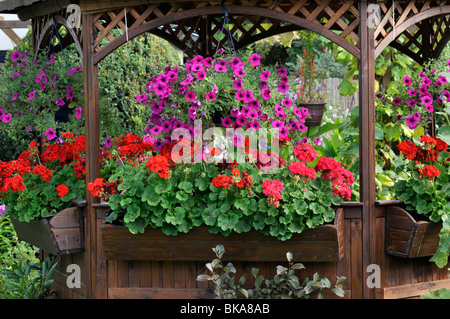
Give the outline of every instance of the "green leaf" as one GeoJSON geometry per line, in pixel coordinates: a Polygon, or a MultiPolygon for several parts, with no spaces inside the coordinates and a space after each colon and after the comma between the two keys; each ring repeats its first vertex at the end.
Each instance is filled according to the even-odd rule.
{"type": "Polygon", "coordinates": [[[191,183],[187,181],[184,181],[179,183],[178,187],[183,190],[187,193],[192,193],[193,191],[193,187],[192,183],[191,183]]]}

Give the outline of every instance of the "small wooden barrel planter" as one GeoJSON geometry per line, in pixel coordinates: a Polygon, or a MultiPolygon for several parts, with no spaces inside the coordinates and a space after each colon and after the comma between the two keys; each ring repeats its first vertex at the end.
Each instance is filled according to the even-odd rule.
{"type": "Polygon", "coordinates": [[[167,236],[158,229],[149,229],[141,234],[131,234],[127,228],[122,226],[103,223],[101,227],[101,238],[105,258],[109,260],[142,260],[165,261],[195,261],[210,260],[212,256],[211,249],[218,244],[223,244],[227,253],[226,258],[230,261],[285,261],[287,251],[292,252],[296,259],[303,262],[311,261],[320,262],[338,262],[343,256],[343,209],[339,207],[336,211],[336,216],[333,223],[319,226],[314,229],[308,229],[286,241],[281,241],[256,231],[239,234],[235,233],[226,236],[210,233],[206,227],[198,227],[191,230],[187,233],[181,233],[176,236],[167,236]]]}
{"type": "Polygon", "coordinates": [[[386,229],[385,250],[387,254],[407,258],[413,258],[431,256],[435,254],[439,243],[439,233],[442,227],[442,223],[435,223],[428,220],[419,220],[421,216],[415,213],[410,213],[399,206],[392,206],[387,208],[386,215],[386,229]]]}
{"type": "Polygon", "coordinates": [[[83,218],[78,207],[74,206],[63,210],[54,215],[48,216],[35,221],[28,222],[21,222],[11,217],[11,219],[19,240],[27,242],[41,249],[50,254],[57,255],[82,252],[83,248],[84,240],[83,218]]]}

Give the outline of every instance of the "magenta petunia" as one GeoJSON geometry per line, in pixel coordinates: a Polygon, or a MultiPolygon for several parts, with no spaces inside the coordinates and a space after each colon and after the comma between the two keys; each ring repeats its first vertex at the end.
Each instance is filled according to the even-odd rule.
{"type": "Polygon", "coordinates": [[[430,86],[432,84],[432,80],[426,76],[425,75],[422,79],[422,83],[423,85],[430,86]]]}
{"type": "Polygon", "coordinates": [[[66,104],[65,103],[63,99],[59,98],[58,99],[56,102],[57,107],[58,106],[62,106],[66,104]]]}
{"type": "Polygon", "coordinates": [[[406,105],[409,107],[415,106],[417,103],[417,101],[413,99],[412,99],[408,101],[407,101],[406,105]]]}
{"type": "Polygon", "coordinates": [[[9,113],[2,116],[2,121],[3,123],[7,123],[11,121],[12,117],[12,115],[13,114],[9,113]]]}
{"type": "Polygon", "coordinates": [[[11,54],[11,59],[12,61],[16,61],[20,59],[22,57],[22,53],[18,51],[15,51],[15,52],[11,54]]]}
{"type": "Polygon", "coordinates": [[[244,99],[244,95],[245,97],[244,91],[240,90],[238,90],[235,95],[236,99],[240,101],[243,101],[244,99]]]}
{"type": "Polygon", "coordinates": [[[409,76],[405,76],[403,79],[403,84],[407,86],[411,85],[412,84],[412,80],[409,76]]]}
{"type": "Polygon", "coordinates": [[[279,82],[277,86],[279,92],[282,93],[286,93],[289,89],[289,85],[285,82],[279,82]]]}
{"type": "Polygon", "coordinates": [[[426,106],[425,104],[425,109],[429,112],[433,112],[434,110],[434,108],[432,104],[427,104],[426,106]]]}
{"type": "Polygon", "coordinates": [[[243,88],[243,83],[242,79],[237,79],[233,81],[233,88],[236,90],[242,90],[243,88]]]}
{"type": "Polygon", "coordinates": [[[45,131],[45,135],[49,141],[50,140],[51,140],[55,138],[56,136],[56,132],[57,131],[53,130],[50,126],[46,132],[45,131]]]}
{"type": "Polygon", "coordinates": [[[271,74],[272,73],[268,70],[265,70],[261,71],[260,77],[261,81],[268,81],[271,74]]]}
{"type": "Polygon", "coordinates": [[[397,105],[401,104],[401,99],[398,97],[396,97],[394,98],[392,103],[394,104],[392,105],[397,105]]]}
{"type": "Polygon", "coordinates": [[[260,129],[260,122],[258,121],[253,121],[248,123],[248,128],[251,129],[256,130],[260,129]]]}
{"type": "Polygon", "coordinates": [[[427,95],[426,96],[422,96],[420,100],[421,100],[421,103],[425,105],[429,105],[429,104],[433,103],[433,98],[431,96],[427,95]]]}
{"type": "Polygon", "coordinates": [[[188,101],[192,102],[194,101],[196,96],[195,97],[195,92],[193,91],[189,91],[185,93],[185,97],[188,101]]]}
{"type": "Polygon", "coordinates": [[[269,100],[271,97],[271,90],[268,88],[264,88],[263,90],[262,88],[261,95],[264,100],[269,100]]]}
{"type": "Polygon", "coordinates": [[[418,91],[417,89],[410,89],[407,91],[408,95],[413,96],[417,95],[418,91]]]}
{"type": "Polygon", "coordinates": [[[232,125],[232,123],[233,123],[231,119],[232,118],[226,117],[222,119],[222,124],[224,127],[228,127],[232,125]]]}
{"type": "Polygon", "coordinates": [[[292,100],[287,97],[285,97],[282,103],[283,105],[284,106],[289,108],[291,107],[293,102],[292,101],[292,100]]]}
{"type": "Polygon", "coordinates": [[[34,90],[32,91],[28,94],[28,99],[29,101],[33,99],[35,96],[36,91],[34,90]]]}
{"type": "Polygon", "coordinates": [[[234,70],[234,74],[239,77],[241,78],[245,76],[246,74],[245,70],[243,69],[245,68],[235,68],[234,70]]]}
{"type": "Polygon", "coordinates": [[[244,92],[244,96],[243,100],[245,103],[249,103],[250,102],[254,99],[254,95],[252,90],[250,89],[246,89],[244,92]]]}
{"type": "Polygon", "coordinates": [[[417,117],[414,116],[414,114],[409,116],[406,119],[406,125],[411,129],[415,129],[417,127],[418,121],[417,117]]]}
{"type": "Polygon", "coordinates": [[[75,116],[77,119],[81,119],[82,115],[82,109],[83,108],[79,107],[75,109],[75,116]]]}
{"type": "Polygon", "coordinates": [[[253,67],[256,67],[260,65],[261,58],[262,57],[255,53],[252,53],[250,57],[250,62],[253,67]]]}
{"type": "Polygon", "coordinates": [[[210,101],[215,101],[216,99],[216,94],[213,92],[208,92],[207,94],[206,92],[205,98],[210,101]]]}

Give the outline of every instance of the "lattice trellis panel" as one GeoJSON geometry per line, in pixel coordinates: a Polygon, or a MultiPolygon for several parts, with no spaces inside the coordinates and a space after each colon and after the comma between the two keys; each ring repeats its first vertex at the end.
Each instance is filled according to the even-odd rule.
{"type": "MultiPolygon", "coordinates": [[[[215,51],[218,45],[222,45],[228,41],[227,33],[223,33],[222,42],[219,34],[223,27],[225,13],[219,2],[209,2],[171,2],[167,3],[138,5],[131,8],[119,8],[94,15],[94,25],[97,35],[94,41],[94,51],[98,62],[117,47],[122,44],[128,39],[146,31],[159,35],[186,52],[190,56],[197,54],[212,55],[215,51]]],[[[224,6],[229,12],[229,25],[235,46],[237,49],[253,42],[275,34],[306,28],[320,30],[326,36],[335,38],[350,49],[353,54],[358,55],[359,41],[358,31],[359,21],[358,1],[350,0],[335,1],[327,0],[284,0],[278,1],[230,0],[224,2],[224,6]]]]}
{"type": "Polygon", "coordinates": [[[450,36],[449,25],[450,1],[441,1],[386,1],[377,3],[381,13],[374,22],[376,26],[375,33],[375,54],[377,57],[387,45],[391,45],[420,63],[429,58],[439,56],[444,46],[448,41],[450,36]]]}

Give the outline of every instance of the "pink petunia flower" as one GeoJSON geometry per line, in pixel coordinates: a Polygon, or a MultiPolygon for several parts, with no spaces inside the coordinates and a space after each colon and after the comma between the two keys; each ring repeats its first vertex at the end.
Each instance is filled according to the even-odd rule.
{"type": "Polygon", "coordinates": [[[46,132],[45,131],[45,135],[49,141],[50,140],[51,140],[55,138],[56,136],[56,132],[57,131],[53,130],[50,126],[46,132]]]}

